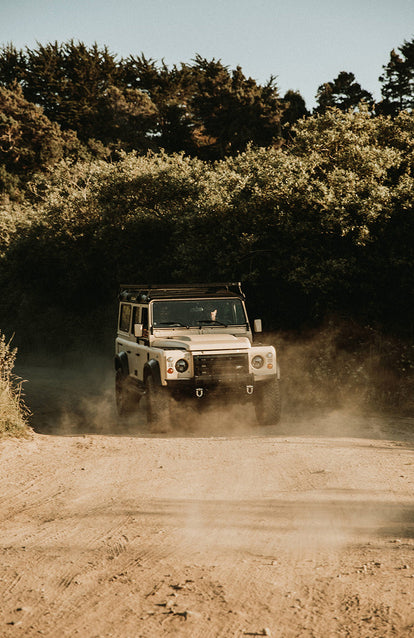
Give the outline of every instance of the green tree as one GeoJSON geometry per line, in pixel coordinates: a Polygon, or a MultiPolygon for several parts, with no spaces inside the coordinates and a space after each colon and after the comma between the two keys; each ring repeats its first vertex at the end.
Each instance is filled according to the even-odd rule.
{"type": "Polygon", "coordinates": [[[382,84],[381,92],[383,97],[383,102],[379,105],[381,112],[394,115],[405,109],[412,110],[414,107],[414,39],[409,42],[405,41],[403,45],[399,48],[400,55],[393,49],[390,54],[390,58],[388,64],[383,66],[384,72],[378,79],[382,84]]]}
{"type": "Polygon", "coordinates": [[[194,115],[195,128],[194,133],[201,155],[207,158],[222,158],[227,155],[233,155],[245,149],[249,142],[259,146],[270,146],[280,143],[281,131],[280,121],[283,109],[278,94],[274,78],[270,78],[266,85],[260,86],[251,78],[246,78],[239,66],[231,72],[219,61],[209,61],[197,55],[193,67],[197,80],[197,89],[191,104],[194,115]]]}
{"type": "Polygon", "coordinates": [[[318,105],[314,111],[318,113],[324,113],[328,107],[336,107],[344,111],[358,108],[360,102],[364,101],[368,104],[373,104],[373,99],[372,94],[365,90],[355,81],[355,77],[353,73],[342,71],[332,82],[328,82],[323,84],[318,87],[316,98],[318,105]]]}
{"type": "Polygon", "coordinates": [[[109,86],[98,101],[98,108],[100,116],[94,131],[96,137],[110,150],[116,149],[128,152],[132,150],[145,151],[151,146],[151,136],[157,132],[158,110],[147,93],[136,89],[127,88],[121,89],[115,86],[109,86]]]}
{"type": "Polygon", "coordinates": [[[9,87],[16,82],[21,83],[26,68],[27,60],[25,54],[20,50],[19,52],[11,43],[0,48],[0,86],[9,87]]]}
{"type": "Polygon", "coordinates": [[[170,70],[164,62],[159,65],[153,60],[142,55],[137,57],[131,56],[122,62],[126,82],[128,86],[146,93],[156,107],[158,116],[153,141],[157,143],[159,148],[163,148],[168,152],[175,152],[184,151],[191,154],[195,153],[195,146],[192,138],[193,122],[189,107],[190,102],[194,94],[196,86],[194,73],[190,66],[183,64],[179,67],[174,65],[170,70]]]}
{"type": "Polygon", "coordinates": [[[96,136],[96,127],[100,120],[99,106],[103,93],[117,83],[120,73],[117,61],[105,46],[102,50],[95,44],[88,49],[83,43],[76,43],[72,40],[64,44],[50,43],[44,46],[40,44],[36,50],[26,49],[27,64],[22,81],[25,97],[32,102],[43,107],[46,116],[60,124],[63,129],[75,129],[80,139],[85,141],[96,136]]]}
{"type": "Polygon", "coordinates": [[[281,103],[285,106],[282,116],[281,123],[284,137],[288,139],[292,136],[292,126],[300,119],[309,115],[309,111],[307,110],[305,101],[301,94],[297,91],[290,90],[285,93],[281,103]]]}
{"type": "Polygon", "coordinates": [[[29,102],[24,98],[22,90],[18,84],[14,84],[9,90],[0,86],[0,183],[4,190],[12,194],[22,179],[24,184],[28,177],[35,172],[49,170],[61,159],[65,156],[77,157],[83,152],[74,132],[62,132],[58,124],[49,120],[44,114],[42,109],[29,102]]]}

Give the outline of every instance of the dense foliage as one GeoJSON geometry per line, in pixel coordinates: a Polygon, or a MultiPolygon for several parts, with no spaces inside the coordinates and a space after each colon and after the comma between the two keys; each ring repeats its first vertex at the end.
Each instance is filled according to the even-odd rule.
{"type": "Polygon", "coordinates": [[[287,148],[252,148],[214,164],[180,154],[126,154],[113,164],[100,160],[73,163],[64,160],[47,176],[36,175],[30,183],[31,206],[25,216],[23,207],[4,202],[3,211],[10,221],[1,238],[0,284],[9,293],[3,296],[0,309],[10,322],[44,310],[44,304],[77,315],[112,302],[120,281],[171,281],[241,279],[251,286],[256,305],[265,299],[262,310],[275,327],[297,327],[318,321],[333,313],[349,316],[407,334],[413,330],[412,310],[414,306],[412,276],[414,241],[414,116],[404,111],[393,120],[383,116],[373,118],[367,109],[356,112],[335,110],[303,120],[296,126],[294,138],[287,148]],[[264,288],[273,292],[263,296],[264,288]]]}

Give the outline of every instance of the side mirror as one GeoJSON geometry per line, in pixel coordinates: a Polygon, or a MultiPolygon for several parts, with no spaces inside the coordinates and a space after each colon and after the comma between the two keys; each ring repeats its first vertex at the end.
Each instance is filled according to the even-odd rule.
{"type": "Polygon", "coordinates": [[[254,322],[254,332],[257,333],[261,333],[262,331],[262,320],[260,319],[255,319],[254,322]]]}
{"type": "Polygon", "coordinates": [[[134,336],[137,338],[142,337],[143,333],[143,324],[141,324],[137,323],[139,324],[134,324],[134,336]]]}

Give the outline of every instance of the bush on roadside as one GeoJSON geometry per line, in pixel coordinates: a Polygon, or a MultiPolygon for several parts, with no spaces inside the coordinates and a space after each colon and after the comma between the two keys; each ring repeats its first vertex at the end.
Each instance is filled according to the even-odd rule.
{"type": "Polygon", "coordinates": [[[17,350],[10,347],[10,342],[6,342],[5,336],[0,333],[0,437],[11,436],[26,436],[31,432],[27,422],[29,411],[22,399],[22,381],[12,373],[15,361],[17,350]]]}

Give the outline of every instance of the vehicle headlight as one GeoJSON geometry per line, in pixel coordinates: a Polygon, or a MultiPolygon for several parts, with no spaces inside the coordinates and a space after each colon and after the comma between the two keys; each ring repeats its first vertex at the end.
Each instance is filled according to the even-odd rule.
{"type": "Polygon", "coordinates": [[[264,360],[262,356],[261,355],[257,355],[252,358],[251,363],[254,369],[260,369],[264,364],[264,360]]]}
{"type": "Polygon", "coordinates": [[[180,359],[175,363],[175,367],[178,372],[181,373],[185,372],[188,368],[188,362],[184,359],[180,359]]]}

